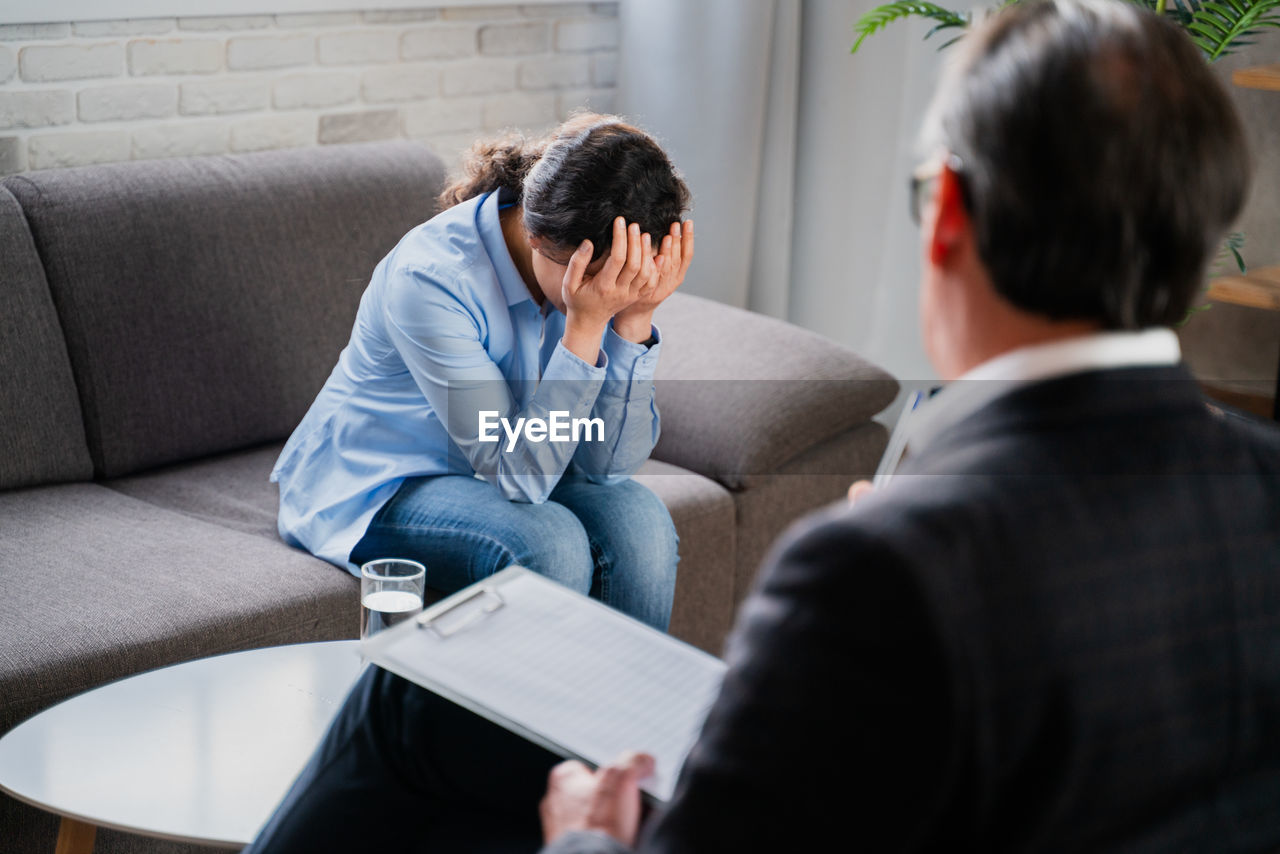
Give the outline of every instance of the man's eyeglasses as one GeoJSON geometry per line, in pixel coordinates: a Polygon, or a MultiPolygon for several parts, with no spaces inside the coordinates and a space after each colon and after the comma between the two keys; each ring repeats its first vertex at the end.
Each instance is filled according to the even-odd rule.
{"type": "Polygon", "coordinates": [[[964,163],[957,155],[948,153],[945,157],[925,163],[916,169],[911,175],[909,181],[909,210],[912,221],[918,227],[921,223],[922,210],[934,191],[937,180],[944,166],[948,168],[960,181],[961,197],[967,209],[968,197],[967,187],[964,181],[964,163]]]}

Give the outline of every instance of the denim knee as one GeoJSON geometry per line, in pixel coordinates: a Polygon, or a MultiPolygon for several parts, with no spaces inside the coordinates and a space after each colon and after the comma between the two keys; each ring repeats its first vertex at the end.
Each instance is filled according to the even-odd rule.
{"type": "Polygon", "coordinates": [[[519,531],[513,531],[506,544],[511,553],[511,561],[584,594],[590,590],[594,568],[594,563],[588,536],[582,524],[569,509],[549,501],[539,505],[528,505],[528,524],[523,525],[519,531]]]}
{"type": "Polygon", "coordinates": [[[673,578],[678,558],[678,537],[668,509],[659,497],[648,488],[631,480],[608,487],[613,494],[609,502],[617,508],[614,517],[624,523],[611,525],[608,539],[614,564],[624,566],[642,566],[659,573],[669,573],[673,578]]]}

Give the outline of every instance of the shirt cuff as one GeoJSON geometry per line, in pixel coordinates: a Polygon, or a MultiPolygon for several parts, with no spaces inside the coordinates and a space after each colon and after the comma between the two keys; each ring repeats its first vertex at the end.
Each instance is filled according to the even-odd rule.
{"type": "Polygon", "coordinates": [[[601,380],[605,378],[612,361],[604,347],[600,349],[596,365],[592,366],[564,346],[563,341],[559,341],[556,346],[543,371],[541,379],[564,380],[601,380]]]}
{"type": "Polygon", "coordinates": [[[608,355],[608,367],[606,379],[610,381],[648,381],[653,379],[661,348],[661,336],[657,326],[651,326],[651,337],[657,341],[650,347],[625,339],[618,335],[611,324],[607,327],[601,350],[608,355]]]}

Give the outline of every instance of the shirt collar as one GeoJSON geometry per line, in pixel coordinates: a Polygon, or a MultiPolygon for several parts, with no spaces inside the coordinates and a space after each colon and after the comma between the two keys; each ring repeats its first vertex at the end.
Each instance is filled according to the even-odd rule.
{"type": "Polygon", "coordinates": [[[508,306],[513,306],[523,301],[533,299],[528,287],[517,269],[506,244],[499,217],[500,201],[498,192],[491,192],[480,203],[476,217],[477,228],[481,241],[493,267],[506,298],[508,306]]]}
{"type": "Polygon", "coordinates": [[[1075,373],[1120,368],[1175,365],[1182,359],[1177,336],[1166,327],[1140,331],[1100,332],[1016,349],[993,358],[975,367],[950,384],[923,406],[909,433],[912,454],[919,453],[945,431],[1001,396],[1021,386],[1075,373]]]}

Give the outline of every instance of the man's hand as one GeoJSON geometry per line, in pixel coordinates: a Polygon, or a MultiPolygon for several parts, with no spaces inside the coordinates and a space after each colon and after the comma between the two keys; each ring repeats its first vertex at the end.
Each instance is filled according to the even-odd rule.
{"type": "Polygon", "coordinates": [[[692,261],[694,253],[694,226],[692,220],[681,223],[672,223],[669,234],[661,240],[658,255],[653,260],[652,272],[641,289],[635,302],[615,316],[613,323],[614,329],[621,337],[639,343],[649,338],[652,326],[652,315],[657,306],[674,292],[682,283],[692,261]]]}
{"type": "Polygon", "coordinates": [[[864,497],[870,494],[874,489],[872,482],[865,480],[861,480],[852,484],[848,491],[848,500],[851,504],[855,504],[864,497]]]}
{"type": "Polygon", "coordinates": [[[540,809],[545,843],[549,844],[568,831],[583,830],[603,832],[629,847],[634,846],[642,810],[638,782],[653,773],[654,758],[646,754],[630,752],[622,755],[618,760],[593,772],[580,761],[568,761],[558,764],[550,773],[547,793],[541,802],[540,809]]]}

